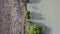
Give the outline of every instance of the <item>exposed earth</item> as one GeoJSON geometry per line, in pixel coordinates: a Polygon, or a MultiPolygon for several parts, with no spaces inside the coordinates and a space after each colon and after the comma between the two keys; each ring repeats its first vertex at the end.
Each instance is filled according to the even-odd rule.
{"type": "MultiPolygon", "coordinates": [[[[21,21],[22,17],[24,19],[25,18],[20,14],[22,14],[21,10],[22,12],[21,8],[22,9],[19,4],[18,1],[19,0],[0,0],[0,34],[21,34],[22,28],[23,28],[22,24],[22,19],[21,21]]],[[[23,19],[23,22],[25,21],[23,19]]]]}

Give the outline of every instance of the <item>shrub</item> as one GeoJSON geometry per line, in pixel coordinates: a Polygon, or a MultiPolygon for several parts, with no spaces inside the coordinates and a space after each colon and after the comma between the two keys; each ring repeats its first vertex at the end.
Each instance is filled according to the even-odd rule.
{"type": "Polygon", "coordinates": [[[27,11],[26,16],[27,19],[30,19],[30,13],[31,12],[27,11]]]}
{"type": "Polygon", "coordinates": [[[29,29],[30,20],[29,22],[30,16],[30,11],[27,11],[26,14],[26,25],[27,31],[26,29],[27,33],[29,29]]]}
{"type": "Polygon", "coordinates": [[[32,26],[29,30],[29,34],[40,34],[44,32],[45,31],[45,27],[43,26],[39,26],[36,25],[32,26]]]}
{"type": "Polygon", "coordinates": [[[26,25],[28,26],[30,22],[27,20],[26,21],[26,25]]]}
{"type": "Polygon", "coordinates": [[[24,3],[28,3],[30,1],[28,0],[23,0],[24,3]]]}

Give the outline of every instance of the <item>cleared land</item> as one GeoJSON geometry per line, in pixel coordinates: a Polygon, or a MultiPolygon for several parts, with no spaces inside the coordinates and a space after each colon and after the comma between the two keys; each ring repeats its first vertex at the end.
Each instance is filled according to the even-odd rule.
{"type": "Polygon", "coordinates": [[[25,17],[23,16],[24,14],[25,13],[21,11],[23,10],[21,7],[18,2],[18,0],[0,0],[0,34],[20,34],[22,33],[20,32],[25,33],[23,32],[24,30],[25,25],[24,27],[24,21],[25,17]]]}

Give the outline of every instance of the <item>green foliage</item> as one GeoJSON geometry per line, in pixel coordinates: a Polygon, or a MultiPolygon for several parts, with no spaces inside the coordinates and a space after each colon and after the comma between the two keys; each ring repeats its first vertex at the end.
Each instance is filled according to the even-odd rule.
{"type": "Polygon", "coordinates": [[[30,22],[26,19],[26,25],[28,26],[30,22]]]}
{"type": "Polygon", "coordinates": [[[30,15],[30,11],[27,11],[26,14],[26,25],[28,26],[30,22],[29,23],[30,15]]]}
{"type": "Polygon", "coordinates": [[[30,11],[27,11],[26,14],[26,29],[27,27],[26,31],[28,32],[29,28],[30,20],[29,22],[30,16],[30,11]]]}
{"type": "Polygon", "coordinates": [[[28,3],[30,1],[28,0],[23,0],[24,3],[28,3]]]}
{"type": "Polygon", "coordinates": [[[27,11],[26,16],[27,19],[30,19],[30,11],[27,11]]]}
{"type": "Polygon", "coordinates": [[[29,14],[28,16],[26,16],[27,19],[31,19],[30,18],[29,14]]]}
{"type": "Polygon", "coordinates": [[[36,25],[32,26],[29,30],[29,34],[40,34],[44,32],[45,31],[45,27],[43,26],[39,26],[36,25]]]}
{"type": "Polygon", "coordinates": [[[30,14],[30,11],[27,11],[27,14],[30,14]]]}
{"type": "Polygon", "coordinates": [[[36,25],[30,27],[30,30],[29,28],[30,20],[29,22],[30,16],[30,11],[27,11],[26,14],[26,22],[27,32],[29,32],[29,34],[40,34],[44,32],[45,32],[45,27],[44,26],[40,26],[36,25]]]}

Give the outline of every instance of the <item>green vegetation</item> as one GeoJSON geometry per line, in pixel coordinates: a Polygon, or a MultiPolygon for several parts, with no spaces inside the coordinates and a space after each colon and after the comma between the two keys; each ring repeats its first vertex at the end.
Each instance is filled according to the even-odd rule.
{"type": "Polygon", "coordinates": [[[26,29],[28,33],[29,28],[30,20],[29,22],[30,16],[30,11],[27,11],[26,14],[26,27],[28,29],[26,29]]]}
{"type": "Polygon", "coordinates": [[[24,3],[28,3],[30,1],[28,0],[23,0],[24,3]]]}
{"type": "Polygon", "coordinates": [[[30,20],[29,22],[30,16],[30,11],[27,11],[26,14],[26,25],[30,25],[29,24],[30,20]]]}
{"type": "Polygon", "coordinates": [[[30,22],[27,20],[26,21],[26,25],[28,26],[30,22]]]}
{"type": "Polygon", "coordinates": [[[30,11],[27,11],[26,14],[26,29],[27,27],[26,32],[27,30],[28,34],[43,34],[41,33],[45,32],[45,27],[43,26],[34,25],[30,27],[30,20],[29,22],[30,18],[30,11]]]}
{"type": "Polygon", "coordinates": [[[45,31],[45,27],[43,26],[39,26],[36,25],[32,26],[29,30],[29,34],[40,34],[44,32],[45,31]]]}
{"type": "Polygon", "coordinates": [[[30,19],[30,11],[27,11],[26,15],[26,19],[30,19]]]}

